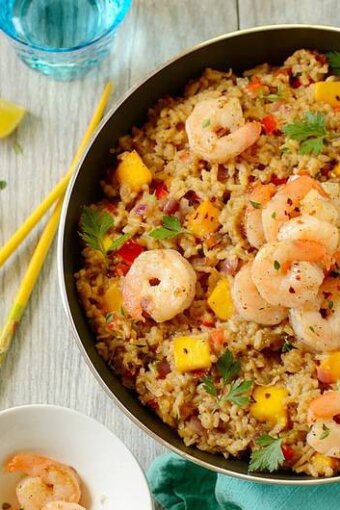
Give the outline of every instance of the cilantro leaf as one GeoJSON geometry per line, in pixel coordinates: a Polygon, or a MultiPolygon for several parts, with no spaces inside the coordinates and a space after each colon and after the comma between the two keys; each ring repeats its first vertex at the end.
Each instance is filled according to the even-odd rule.
{"type": "Polygon", "coordinates": [[[131,238],[131,234],[127,233],[121,235],[113,241],[109,248],[108,247],[107,252],[111,251],[115,251],[122,247],[125,242],[131,238]]]}
{"type": "Polygon", "coordinates": [[[281,446],[282,446],[282,438],[274,438],[266,434],[259,437],[256,441],[257,444],[263,448],[252,452],[249,467],[249,471],[268,471],[272,472],[278,469],[283,462],[284,461],[284,457],[281,446]]]}
{"type": "Polygon", "coordinates": [[[284,343],[281,350],[282,350],[282,353],[285,353],[291,351],[293,348],[293,344],[286,340],[284,340],[284,343]]]}
{"type": "Polygon", "coordinates": [[[150,232],[149,236],[156,240],[174,239],[177,235],[188,232],[184,229],[183,229],[179,220],[176,216],[163,216],[162,220],[163,226],[155,229],[150,232]]]}
{"type": "Polygon", "coordinates": [[[226,395],[225,399],[239,406],[243,406],[244,405],[249,404],[250,400],[249,392],[253,384],[253,380],[239,380],[232,383],[229,390],[228,394],[226,395]]]}
{"type": "Polygon", "coordinates": [[[217,397],[217,389],[211,376],[205,376],[202,381],[203,385],[203,387],[207,393],[215,397],[217,397]]]}
{"type": "Polygon", "coordinates": [[[3,180],[0,180],[0,190],[2,190],[6,188],[7,184],[7,182],[3,180]]]}
{"type": "Polygon", "coordinates": [[[253,208],[258,209],[262,209],[262,204],[259,202],[250,200],[250,204],[251,204],[253,208]]]}
{"type": "Polygon", "coordinates": [[[231,381],[233,378],[237,376],[240,370],[241,366],[239,361],[234,359],[233,353],[227,349],[222,356],[218,359],[217,364],[217,369],[220,376],[222,377],[224,385],[231,381]]]}
{"type": "Polygon", "coordinates": [[[322,432],[319,438],[321,440],[322,440],[328,437],[330,433],[330,428],[328,427],[324,424],[322,426],[322,432]]]}
{"type": "Polygon", "coordinates": [[[22,154],[23,154],[23,149],[21,145],[18,141],[15,141],[13,144],[13,149],[14,151],[17,155],[22,154]]]}
{"type": "Polygon", "coordinates": [[[307,112],[305,115],[303,120],[294,122],[283,127],[283,131],[288,137],[301,143],[299,150],[299,154],[312,154],[317,155],[322,151],[325,145],[325,139],[329,136],[326,128],[324,115],[320,113],[307,112]]]}
{"type": "Polygon", "coordinates": [[[321,153],[324,147],[324,139],[322,138],[312,138],[305,141],[301,144],[298,152],[302,155],[310,154],[317,155],[321,153]]]}
{"type": "Polygon", "coordinates": [[[114,223],[112,216],[106,212],[100,212],[97,210],[90,207],[84,207],[80,220],[80,225],[81,231],[79,234],[86,244],[93,249],[100,251],[105,255],[106,251],[103,245],[103,239],[105,235],[114,223]]]}
{"type": "Polygon", "coordinates": [[[340,52],[336,51],[331,51],[326,54],[331,68],[335,75],[340,75],[340,52]]]}

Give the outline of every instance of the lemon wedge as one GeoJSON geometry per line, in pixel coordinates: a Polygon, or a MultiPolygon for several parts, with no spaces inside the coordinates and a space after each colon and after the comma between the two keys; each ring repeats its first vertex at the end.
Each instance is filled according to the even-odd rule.
{"type": "Polygon", "coordinates": [[[22,107],[4,100],[0,98],[0,139],[9,136],[18,126],[22,120],[25,114],[26,110],[22,107]]]}

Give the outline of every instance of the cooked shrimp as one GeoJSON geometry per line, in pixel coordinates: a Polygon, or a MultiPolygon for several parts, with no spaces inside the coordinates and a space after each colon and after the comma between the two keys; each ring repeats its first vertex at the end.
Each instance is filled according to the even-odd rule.
{"type": "Polygon", "coordinates": [[[48,458],[37,455],[24,453],[13,456],[7,463],[5,469],[9,472],[20,471],[30,476],[20,482],[17,487],[17,496],[20,506],[28,510],[39,510],[43,505],[52,501],[56,501],[60,500],[75,503],[79,502],[81,495],[80,483],[77,475],[73,469],[48,458]]]}
{"type": "Polygon", "coordinates": [[[321,287],[317,298],[313,303],[297,308],[292,308],[289,312],[290,323],[298,339],[313,350],[320,351],[332,351],[340,349],[340,281],[336,278],[328,278],[321,287]]]}
{"type": "Polygon", "coordinates": [[[246,209],[245,220],[245,230],[247,238],[250,244],[256,248],[258,248],[264,244],[265,239],[262,222],[262,207],[269,201],[276,191],[276,186],[273,184],[269,184],[263,185],[259,183],[253,189],[248,198],[249,202],[246,209]]]}
{"type": "Polygon", "coordinates": [[[186,122],[186,130],[190,149],[200,157],[211,162],[224,163],[240,154],[256,142],[260,136],[261,130],[261,124],[258,122],[245,122],[240,102],[237,98],[232,98],[220,97],[205,100],[197,103],[186,122]]]}
{"type": "Polygon", "coordinates": [[[337,391],[328,391],[313,400],[309,406],[308,415],[308,424],[313,426],[307,436],[307,443],[314,449],[320,453],[332,457],[340,458],[340,426],[333,418],[340,414],[340,393],[337,391]]]}
{"type": "Polygon", "coordinates": [[[43,506],[41,510],[86,510],[84,507],[79,505],[75,503],[72,503],[60,501],[57,501],[48,503],[44,506],[43,506]]]}
{"type": "Polygon", "coordinates": [[[339,211],[336,200],[329,191],[331,191],[329,187],[325,188],[325,184],[337,184],[335,183],[323,183],[323,186],[326,192],[329,193],[329,198],[322,197],[317,190],[313,189],[307,193],[305,197],[301,200],[300,204],[300,208],[301,214],[307,214],[313,216],[318,219],[332,224],[333,225],[339,226],[339,211]]]}
{"type": "Polygon", "coordinates": [[[323,197],[328,197],[328,195],[319,182],[308,176],[301,176],[293,180],[287,182],[273,197],[263,209],[262,214],[262,220],[265,237],[268,242],[272,242],[276,240],[281,225],[300,213],[300,201],[306,196],[308,192],[314,189],[323,197]]]}
{"type": "Polygon", "coordinates": [[[137,257],[133,263],[124,280],[122,288],[123,302],[124,307],[133,319],[144,321],[143,312],[145,312],[157,322],[163,322],[171,319],[189,307],[195,295],[196,273],[188,261],[176,251],[171,249],[158,249],[144,252],[137,257]]]}
{"type": "Polygon", "coordinates": [[[329,253],[332,254],[336,251],[339,239],[338,228],[327,221],[324,221],[307,214],[303,214],[290,220],[282,225],[278,233],[278,240],[304,240],[317,241],[324,245],[329,253]]]}
{"type": "Polygon", "coordinates": [[[251,270],[253,263],[249,262],[241,268],[241,269],[234,278],[232,293],[234,303],[237,311],[244,320],[253,321],[259,324],[270,325],[274,325],[278,324],[288,316],[288,309],[278,306],[273,306],[266,302],[259,294],[256,287],[251,278],[251,270]]]}
{"type": "Polygon", "coordinates": [[[294,307],[301,306],[308,302],[313,302],[316,297],[324,278],[323,271],[316,262],[322,263],[327,258],[327,252],[324,246],[314,241],[296,240],[291,241],[283,241],[275,243],[268,243],[262,246],[258,252],[254,260],[251,272],[253,281],[262,297],[270,304],[288,307],[294,307]]]}

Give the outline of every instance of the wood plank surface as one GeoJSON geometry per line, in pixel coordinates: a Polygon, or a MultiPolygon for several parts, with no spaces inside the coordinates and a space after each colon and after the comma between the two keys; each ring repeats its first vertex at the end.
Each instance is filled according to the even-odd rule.
{"type": "MultiPolygon", "coordinates": [[[[139,80],[166,59],[196,43],[219,34],[237,29],[237,15],[236,0],[214,0],[214,10],[207,0],[136,0],[118,34],[113,53],[102,65],[83,80],[66,83],[53,81],[29,69],[18,60],[4,36],[0,35],[0,96],[26,106],[29,113],[18,131],[8,139],[0,141],[0,178],[8,182],[7,188],[0,193],[0,244],[2,245],[64,173],[81,138],[105,82],[109,78],[114,80],[116,89],[112,103],[135,82],[139,80]],[[22,147],[23,153],[17,153],[17,143],[22,147]]],[[[71,334],[61,302],[57,279],[56,244],[54,244],[40,277],[5,364],[1,369],[0,382],[0,409],[31,403],[51,403],[74,408],[95,418],[115,432],[135,455],[145,470],[153,458],[164,450],[159,444],[152,440],[119,411],[99,386],[81,356],[71,334]]],[[[0,271],[0,322],[4,320],[41,231],[41,224],[0,271]]]]}
{"type": "Polygon", "coordinates": [[[319,24],[339,26],[340,22],[340,12],[338,0],[242,0],[238,0],[239,12],[239,28],[246,28],[254,26],[287,23],[319,24]]]}

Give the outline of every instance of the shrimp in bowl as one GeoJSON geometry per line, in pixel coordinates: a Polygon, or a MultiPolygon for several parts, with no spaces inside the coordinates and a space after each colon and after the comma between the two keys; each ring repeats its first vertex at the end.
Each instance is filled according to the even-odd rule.
{"type": "Polygon", "coordinates": [[[327,391],[312,401],[309,406],[308,415],[308,422],[311,427],[310,431],[307,436],[307,443],[316,451],[330,457],[334,457],[340,459],[340,424],[335,421],[334,418],[340,415],[340,393],[337,391],[327,391]]]}
{"type": "Polygon", "coordinates": [[[256,143],[261,133],[261,124],[255,121],[251,122],[245,122],[240,101],[236,98],[228,98],[223,96],[218,98],[212,98],[201,101],[196,104],[192,112],[186,122],[186,132],[188,137],[189,147],[191,151],[209,162],[224,163],[237,156],[256,143]]]}
{"type": "Polygon", "coordinates": [[[81,487],[79,478],[74,469],[70,467],[43,456],[27,453],[20,453],[8,459],[4,470],[9,473],[17,472],[21,472],[27,476],[17,483],[16,494],[20,507],[26,510],[86,510],[79,503],[81,496],[81,487]]]}

